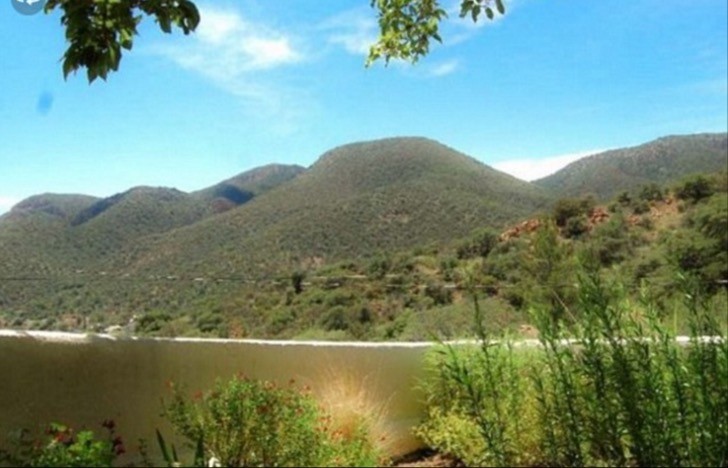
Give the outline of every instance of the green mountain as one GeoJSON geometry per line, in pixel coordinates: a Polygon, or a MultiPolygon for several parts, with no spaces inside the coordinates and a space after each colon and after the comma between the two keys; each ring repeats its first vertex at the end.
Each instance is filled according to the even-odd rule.
{"type": "MultiPolygon", "coordinates": [[[[249,171],[197,192],[187,193],[168,188],[137,187],[108,198],[47,194],[26,199],[0,218],[0,327],[99,331],[137,315],[139,333],[165,336],[196,335],[241,337],[395,339],[425,339],[434,331],[444,337],[460,336],[470,330],[471,305],[462,290],[460,271],[470,271],[483,289],[483,303],[492,327],[519,330],[529,321],[527,311],[532,294],[545,288],[531,237],[539,235],[538,214],[550,213],[556,190],[520,181],[439,143],[423,138],[395,138],[344,145],[325,153],[309,168],[271,165],[249,171]]],[[[595,255],[609,273],[636,286],[643,279],[655,280],[657,295],[674,291],[674,264],[694,269],[713,290],[725,279],[725,200],[728,183],[723,175],[710,175],[698,190],[673,190],[668,198],[635,196],[583,213],[570,214],[577,222],[561,223],[559,241],[540,245],[564,248],[563,268],[551,271],[550,281],[566,288],[573,283],[573,253],[581,249],[595,255]]],[[[658,164],[667,183],[697,169],[702,154],[725,153],[725,135],[674,137],[594,158],[596,170],[617,166],[633,175],[629,187],[640,187],[658,164]]]]}
{"type": "Polygon", "coordinates": [[[114,268],[164,273],[204,275],[249,272],[268,272],[293,265],[370,255],[380,251],[395,251],[429,243],[444,243],[467,234],[478,226],[500,227],[530,214],[547,204],[548,198],[543,190],[486,166],[473,159],[434,141],[422,138],[393,138],[384,140],[346,145],[327,152],[309,169],[292,180],[236,209],[171,232],[148,243],[114,268]]]}
{"type": "Polygon", "coordinates": [[[726,133],[663,137],[648,143],[633,147],[613,150],[587,157],[570,164],[556,173],[533,182],[534,184],[547,189],[559,197],[573,197],[591,194],[602,200],[606,200],[624,191],[634,191],[649,183],[665,184],[678,181],[689,174],[725,170],[728,166],[728,138],[726,133]]]}
{"type": "Polygon", "coordinates": [[[85,195],[71,194],[57,194],[47,193],[44,194],[32,196],[18,203],[12,209],[5,217],[10,218],[26,217],[34,214],[43,213],[60,219],[69,220],[76,216],[83,210],[87,208],[98,200],[97,198],[85,195]]]}
{"type": "Polygon", "coordinates": [[[291,179],[304,169],[299,166],[271,165],[248,171],[208,188],[189,194],[172,188],[154,187],[136,187],[106,198],[98,198],[82,195],[45,194],[34,196],[20,202],[8,213],[0,217],[0,257],[3,261],[0,275],[34,276],[51,274],[59,276],[75,270],[101,269],[119,254],[134,249],[145,237],[161,235],[176,228],[196,223],[219,212],[241,205],[291,179]]]}
{"type": "Polygon", "coordinates": [[[269,164],[240,174],[203,190],[193,193],[195,197],[205,201],[215,213],[223,212],[245,203],[262,194],[292,179],[306,169],[297,165],[269,164]]]}
{"type": "Polygon", "coordinates": [[[0,217],[0,276],[31,275],[46,275],[56,270],[58,265],[70,262],[73,257],[69,248],[70,239],[67,233],[72,219],[97,202],[98,198],[82,195],[68,195],[47,193],[30,197],[20,202],[9,211],[0,217]]]}

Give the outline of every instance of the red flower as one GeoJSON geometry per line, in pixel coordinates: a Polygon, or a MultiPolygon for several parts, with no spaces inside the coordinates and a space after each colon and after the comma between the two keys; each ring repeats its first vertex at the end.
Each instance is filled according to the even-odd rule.
{"type": "Polygon", "coordinates": [[[115,422],[112,420],[108,419],[103,421],[102,426],[110,431],[113,431],[115,428],[115,422]]]}

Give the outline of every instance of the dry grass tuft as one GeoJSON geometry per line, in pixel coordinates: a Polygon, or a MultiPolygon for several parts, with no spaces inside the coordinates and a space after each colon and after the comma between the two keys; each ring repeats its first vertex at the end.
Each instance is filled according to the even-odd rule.
{"type": "Polygon", "coordinates": [[[361,375],[352,370],[341,371],[338,365],[336,372],[332,366],[323,371],[320,387],[315,390],[315,394],[323,407],[331,417],[331,428],[346,440],[353,439],[364,431],[367,435],[371,444],[381,453],[389,455],[397,452],[398,446],[397,438],[387,422],[390,408],[389,399],[382,399],[375,394],[377,375],[361,375]]]}

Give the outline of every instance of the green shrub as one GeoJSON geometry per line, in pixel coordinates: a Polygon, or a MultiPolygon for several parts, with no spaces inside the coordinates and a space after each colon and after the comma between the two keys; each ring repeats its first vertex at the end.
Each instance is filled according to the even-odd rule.
{"type": "Polygon", "coordinates": [[[664,198],[664,194],[662,190],[658,184],[654,183],[650,183],[642,187],[639,194],[639,198],[647,202],[658,201],[662,201],[664,198]]]}
{"type": "Polygon", "coordinates": [[[392,267],[392,263],[388,256],[384,255],[378,255],[371,259],[367,268],[367,273],[371,276],[378,279],[382,279],[388,273],[389,273],[392,267]]]}
{"type": "Polygon", "coordinates": [[[639,200],[635,200],[632,204],[632,208],[633,214],[639,215],[641,214],[648,213],[650,210],[650,206],[648,202],[644,200],[640,199],[639,200]]]}
{"type": "Polygon", "coordinates": [[[34,441],[27,438],[27,431],[20,431],[13,451],[0,451],[0,465],[38,467],[111,467],[116,458],[126,452],[121,437],[115,435],[115,426],[113,421],[108,420],[103,422],[103,426],[107,431],[107,437],[97,439],[92,430],[85,430],[75,433],[72,428],[58,423],[52,423],[45,433],[47,437],[46,441],[34,441]]]}
{"type": "Polygon", "coordinates": [[[559,199],[554,206],[553,211],[553,218],[558,227],[565,227],[569,219],[583,215],[590,215],[595,206],[595,201],[592,197],[579,198],[581,199],[569,198],[559,199]]]}
{"type": "Polygon", "coordinates": [[[702,175],[697,175],[686,179],[673,190],[677,198],[694,203],[710,196],[715,192],[715,185],[713,181],[707,177],[702,175]]]}
{"type": "Polygon", "coordinates": [[[568,238],[577,238],[581,236],[588,231],[588,221],[585,215],[580,215],[575,217],[570,218],[567,220],[563,230],[564,235],[568,238]]]}
{"type": "Polygon", "coordinates": [[[453,299],[451,290],[440,284],[428,284],[425,288],[424,292],[426,296],[432,299],[435,305],[447,305],[452,303],[453,299]]]}
{"type": "Polygon", "coordinates": [[[477,231],[468,238],[460,242],[456,248],[457,256],[460,259],[472,258],[478,256],[483,257],[487,257],[489,254],[498,243],[498,234],[490,229],[482,229],[477,231]]]}
{"type": "Polygon", "coordinates": [[[218,381],[213,390],[189,399],[182,390],[172,384],[173,396],[164,409],[164,413],[177,433],[185,438],[191,448],[200,448],[206,461],[214,457],[223,466],[374,466],[378,463],[377,454],[367,438],[364,426],[345,435],[332,426],[330,417],[325,414],[310,395],[291,387],[282,387],[271,383],[238,377],[226,382],[218,381]]]}
{"type": "Polygon", "coordinates": [[[644,293],[636,303],[627,299],[623,286],[607,282],[597,272],[597,265],[585,260],[580,270],[577,303],[581,318],[578,324],[569,324],[544,301],[532,308],[532,320],[539,330],[540,349],[514,351],[508,340],[497,342],[483,330],[489,318],[481,316],[476,303],[476,322],[482,342],[479,347],[442,348],[430,356],[428,378],[424,384],[429,416],[417,431],[430,445],[474,465],[601,466],[727,466],[728,454],[728,342],[718,323],[699,279],[682,275],[679,283],[689,314],[690,344],[679,346],[673,333],[659,321],[665,312],[644,293]]]}

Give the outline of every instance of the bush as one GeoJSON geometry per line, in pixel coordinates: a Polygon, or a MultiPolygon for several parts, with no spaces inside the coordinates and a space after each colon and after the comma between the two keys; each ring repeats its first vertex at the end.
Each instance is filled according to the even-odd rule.
{"type": "Polygon", "coordinates": [[[378,462],[376,453],[369,441],[363,426],[345,435],[332,426],[330,417],[323,412],[311,396],[292,387],[281,387],[271,383],[238,377],[226,382],[218,382],[213,390],[190,399],[185,396],[183,391],[172,385],[173,397],[163,411],[177,433],[186,439],[190,447],[202,452],[205,460],[216,458],[222,466],[375,466],[378,462]]]}
{"type": "Polygon", "coordinates": [[[563,230],[564,234],[567,238],[577,238],[579,237],[588,231],[588,221],[586,217],[582,215],[570,218],[569,218],[566,223],[563,230]]]}
{"type": "MultiPolygon", "coordinates": [[[[580,273],[578,304],[583,318],[577,326],[567,327],[545,303],[534,306],[532,319],[538,328],[541,347],[535,350],[521,349],[516,356],[508,340],[497,342],[484,332],[478,333],[482,343],[476,347],[442,347],[430,355],[430,371],[424,387],[430,415],[417,431],[430,445],[474,465],[507,466],[726,466],[728,462],[728,341],[715,320],[716,311],[709,308],[697,281],[685,276],[679,281],[689,312],[690,344],[683,347],[676,342],[675,337],[659,320],[662,310],[644,294],[637,303],[627,300],[620,284],[607,284],[591,265],[580,273]],[[578,347],[566,339],[578,341],[578,347]]],[[[476,323],[488,320],[479,314],[476,302],[476,323]]]]}
{"type": "Polygon", "coordinates": [[[424,295],[432,299],[435,305],[447,305],[452,303],[453,299],[451,290],[440,284],[428,284],[424,291],[424,295]]]}
{"type": "Polygon", "coordinates": [[[463,259],[472,258],[478,256],[483,257],[487,257],[489,254],[498,243],[498,235],[493,231],[489,229],[483,229],[475,232],[472,236],[465,240],[460,242],[456,249],[458,259],[463,259]]]}
{"type": "Polygon", "coordinates": [[[107,437],[98,440],[91,430],[85,430],[75,433],[72,428],[53,422],[45,432],[48,437],[45,442],[28,440],[26,431],[20,431],[18,438],[15,442],[15,450],[11,452],[0,451],[0,465],[39,467],[112,467],[115,458],[126,452],[121,437],[115,435],[113,421],[108,420],[103,422],[103,426],[107,431],[107,437]]]}
{"type": "Polygon", "coordinates": [[[382,279],[391,270],[392,266],[392,262],[387,256],[383,255],[379,255],[372,258],[367,268],[367,274],[377,279],[382,279]]]}
{"type": "Polygon", "coordinates": [[[647,202],[656,201],[662,201],[664,198],[664,194],[662,190],[658,184],[654,183],[651,183],[643,186],[639,194],[639,198],[647,202]]]}
{"type": "Polygon", "coordinates": [[[634,214],[638,215],[646,213],[650,211],[650,207],[649,203],[645,201],[640,199],[641,200],[635,200],[632,204],[632,210],[634,214]]]}
{"type": "Polygon", "coordinates": [[[580,199],[566,198],[557,201],[553,209],[553,218],[558,227],[565,227],[569,219],[582,215],[589,216],[595,207],[595,202],[593,198],[589,197],[580,199]]]}
{"type": "Polygon", "coordinates": [[[674,191],[675,194],[679,199],[695,203],[710,196],[715,192],[715,188],[713,182],[705,176],[697,175],[687,179],[676,187],[674,191]]]}

